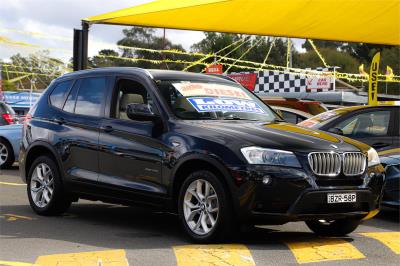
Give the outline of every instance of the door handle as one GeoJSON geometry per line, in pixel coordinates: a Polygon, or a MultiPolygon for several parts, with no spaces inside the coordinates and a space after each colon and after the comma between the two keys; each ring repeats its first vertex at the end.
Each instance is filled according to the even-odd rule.
{"type": "Polygon", "coordinates": [[[65,123],[65,119],[61,117],[57,117],[59,118],[54,118],[53,120],[54,122],[59,124],[60,125],[64,124],[65,123]]]}
{"type": "Polygon", "coordinates": [[[102,126],[100,129],[105,132],[112,132],[114,130],[112,126],[102,126]]]}

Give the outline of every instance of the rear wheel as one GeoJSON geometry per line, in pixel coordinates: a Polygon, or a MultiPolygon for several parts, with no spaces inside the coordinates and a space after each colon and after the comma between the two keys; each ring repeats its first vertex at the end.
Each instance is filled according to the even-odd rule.
{"type": "Polygon", "coordinates": [[[0,139],[0,169],[5,169],[11,167],[14,162],[14,154],[12,146],[9,143],[2,139],[0,139]]]}
{"type": "Polygon", "coordinates": [[[225,187],[214,174],[208,171],[196,171],[189,175],[181,187],[178,203],[179,215],[184,229],[191,238],[197,242],[204,243],[220,240],[227,236],[230,232],[233,224],[231,203],[229,199],[227,191],[225,187]]]}
{"type": "Polygon", "coordinates": [[[361,220],[355,219],[340,219],[336,220],[318,220],[306,221],[306,224],[309,228],[311,230],[315,233],[322,236],[344,236],[354,231],[358,227],[361,222],[361,220]]]}
{"type": "Polygon", "coordinates": [[[31,208],[39,215],[58,215],[66,211],[71,206],[71,201],[64,191],[59,171],[53,160],[47,156],[41,156],[35,160],[30,169],[27,182],[27,192],[31,208]]]}

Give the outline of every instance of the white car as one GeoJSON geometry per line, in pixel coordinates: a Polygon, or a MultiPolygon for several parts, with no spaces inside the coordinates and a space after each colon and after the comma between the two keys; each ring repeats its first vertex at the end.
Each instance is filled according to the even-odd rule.
{"type": "Polygon", "coordinates": [[[281,115],[284,120],[290,123],[296,124],[308,119],[312,117],[313,115],[310,114],[302,111],[290,108],[278,106],[271,106],[277,113],[281,115]]]}

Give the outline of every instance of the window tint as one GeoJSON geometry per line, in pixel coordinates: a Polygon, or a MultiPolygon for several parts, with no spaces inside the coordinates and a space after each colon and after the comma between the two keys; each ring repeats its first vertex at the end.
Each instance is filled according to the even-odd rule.
{"type": "Polygon", "coordinates": [[[70,81],[67,81],[59,83],[51,93],[50,96],[50,102],[53,106],[61,109],[64,103],[65,97],[65,95],[68,91],[72,84],[72,83],[71,79],[70,81]]]}
{"type": "Polygon", "coordinates": [[[106,94],[106,78],[102,77],[97,78],[88,78],[82,79],[80,87],[77,98],[75,109],[75,113],[78,114],[94,116],[102,116],[102,104],[106,94]]]}
{"type": "Polygon", "coordinates": [[[390,111],[374,111],[356,115],[341,122],[333,127],[341,129],[344,135],[346,136],[362,138],[364,137],[385,136],[388,134],[389,123],[390,119],[390,111]]]}
{"type": "Polygon", "coordinates": [[[63,109],[64,111],[72,113],[74,112],[76,98],[80,82],[80,80],[77,80],[74,85],[68,96],[63,109]]]}

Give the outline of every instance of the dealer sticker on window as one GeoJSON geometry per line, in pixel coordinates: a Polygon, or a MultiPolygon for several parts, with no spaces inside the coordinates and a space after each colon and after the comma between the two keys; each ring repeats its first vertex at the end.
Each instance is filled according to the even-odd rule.
{"type": "Polygon", "coordinates": [[[211,112],[215,111],[232,112],[241,112],[262,114],[266,112],[255,102],[250,100],[238,99],[224,98],[202,97],[197,97],[195,98],[187,98],[188,100],[198,112],[211,112]]]}
{"type": "Polygon", "coordinates": [[[235,87],[221,84],[203,83],[173,83],[173,85],[183,96],[187,97],[200,96],[223,97],[246,99],[248,100],[252,98],[242,89],[235,87]]]}

